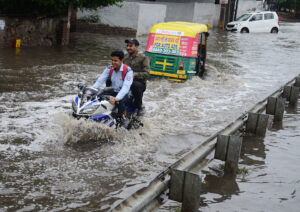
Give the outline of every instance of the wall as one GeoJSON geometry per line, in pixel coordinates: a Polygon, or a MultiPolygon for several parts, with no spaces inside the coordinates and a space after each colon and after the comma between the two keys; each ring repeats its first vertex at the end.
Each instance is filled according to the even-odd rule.
{"type": "Polygon", "coordinates": [[[119,7],[115,5],[102,8],[99,9],[95,11],[87,10],[81,11],[79,10],[77,14],[77,18],[79,19],[87,15],[92,14],[96,14],[100,15],[101,23],[106,24],[113,26],[129,27],[130,28],[137,29],[138,25],[139,9],[139,4],[134,2],[124,2],[122,3],[123,7],[119,7]]]}
{"type": "Polygon", "coordinates": [[[202,3],[195,3],[194,11],[194,15],[193,22],[195,22],[205,24],[210,24],[211,28],[219,26],[218,25],[221,5],[220,4],[202,3]]]}
{"type": "Polygon", "coordinates": [[[194,11],[194,7],[195,3],[165,3],[167,7],[167,12],[165,21],[167,22],[170,21],[182,21],[191,22],[193,21],[194,11]]]}
{"type": "MultiPolygon", "coordinates": [[[[76,17],[81,18],[86,15],[93,14],[97,14],[101,16],[101,23],[108,24],[111,26],[115,26],[128,27],[137,30],[137,35],[147,34],[150,30],[151,26],[159,22],[176,21],[184,21],[209,24],[213,27],[218,27],[221,5],[214,4],[214,0],[200,0],[202,2],[189,0],[188,2],[182,0],[178,1],[179,3],[164,0],[160,1],[152,1],[127,0],[122,3],[123,7],[112,6],[99,9],[95,12],[84,10],[86,11],[79,11],[76,17]]],[[[246,12],[257,6],[256,0],[239,0],[238,15],[246,12]]]]}
{"type": "Polygon", "coordinates": [[[131,37],[135,37],[136,35],[136,30],[131,28],[125,27],[113,27],[106,24],[96,23],[88,23],[84,21],[77,21],[76,24],[76,32],[81,32],[98,33],[106,35],[113,35],[113,34],[131,37]]]}
{"type": "Polygon", "coordinates": [[[147,34],[153,24],[164,21],[166,12],[166,6],[152,3],[148,3],[144,4],[137,2],[126,2],[126,1],[122,3],[122,7],[115,6],[111,6],[99,9],[96,12],[87,10],[82,11],[78,11],[77,17],[78,19],[82,18],[87,15],[94,14],[99,14],[101,21],[101,23],[106,24],[113,26],[128,27],[136,30],[138,35],[147,34]]]}
{"type": "MultiPolygon", "coordinates": [[[[257,7],[257,1],[255,0],[239,0],[238,10],[237,13],[237,17],[238,17],[243,14],[248,12],[255,11],[257,7]]],[[[260,1],[259,2],[260,4],[260,1]]]]}
{"type": "Polygon", "coordinates": [[[21,46],[51,46],[57,44],[59,37],[61,40],[61,35],[62,31],[61,28],[62,18],[45,18],[41,19],[25,18],[4,18],[5,24],[4,30],[2,30],[2,38],[3,46],[12,46],[14,39],[21,39],[21,46]]]}
{"type": "Polygon", "coordinates": [[[157,23],[163,22],[165,21],[166,13],[166,7],[165,5],[145,4],[140,4],[139,16],[138,20],[137,35],[139,35],[148,34],[152,26],[153,25],[157,23]]]}

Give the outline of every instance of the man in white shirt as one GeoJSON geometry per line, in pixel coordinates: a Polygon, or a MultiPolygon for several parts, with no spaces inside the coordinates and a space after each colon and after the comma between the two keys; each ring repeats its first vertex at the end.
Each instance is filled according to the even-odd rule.
{"type": "Polygon", "coordinates": [[[124,119],[124,113],[126,109],[126,107],[128,103],[128,94],[133,81],[133,72],[131,68],[123,63],[124,57],[124,53],[121,51],[115,51],[111,53],[111,65],[108,66],[100,76],[97,80],[93,86],[94,88],[98,88],[102,86],[109,78],[111,81],[111,85],[114,89],[114,92],[110,95],[112,95],[109,100],[110,103],[114,105],[117,101],[118,112],[117,116],[122,120],[124,119]]]}

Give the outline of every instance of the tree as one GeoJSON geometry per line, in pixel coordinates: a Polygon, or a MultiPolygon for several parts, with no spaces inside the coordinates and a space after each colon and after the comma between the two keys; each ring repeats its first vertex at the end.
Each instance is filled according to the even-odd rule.
{"type": "Polygon", "coordinates": [[[97,9],[98,7],[102,7],[120,3],[124,0],[0,0],[0,14],[10,16],[14,16],[18,17],[25,16],[35,17],[42,16],[47,16],[45,17],[53,16],[66,15],[70,4],[74,7],[81,9],[97,9]]]}

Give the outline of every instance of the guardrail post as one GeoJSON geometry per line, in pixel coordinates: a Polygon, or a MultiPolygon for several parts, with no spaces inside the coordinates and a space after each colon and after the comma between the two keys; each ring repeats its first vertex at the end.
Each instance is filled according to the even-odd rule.
{"type": "Polygon", "coordinates": [[[228,145],[229,140],[229,136],[224,135],[220,135],[220,133],[217,137],[217,141],[216,145],[215,154],[214,158],[217,159],[224,161],[226,160],[228,145]]]}
{"type": "Polygon", "coordinates": [[[183,171],[175,169],[171,169],[171,176],[170,189],[169,198],[176,201],[181,202],[182,202],[182,206],[181,211],[184,212],[197,212],[199,208],[200,204],[200,198],[201,180],[199,176],[199,175],[185,171],[183,171]]]}
{"type": "Polygon", "coordinates": [[[296,77],[295,79],[295,83],[294,86],[299,87],[300,87],[300,77],[296,77]]]}
{"type": "Polygon", "coordinates": [[[231,136],[222,135],[218,135],[216,148],[215,153],[215,158],[220,160],[225,161],[225,173],[228,174],[235,176],[237,171],[239,158],[242,144],[242,137],[235,136],[231,135],[231,136]]]}
{"type": "Polygon", "coordinates": [[[185,176],[184,171],[179,170],[175,169],[171,169],[171,175],[170,186],[169,197],[170,199],[178,202],[182,202],[183,190],[184,184],[184,180],[185,176]]]}
{"type": "Polygon", "coordinates": [[[252,113],[248,113],[248,119],[246,123],[246,131],[247,133],[251,133],[260,136],[264,136],[266,132],[267,127],[268,125],[269,115],[265,114],[252,113]]]}
{"type": "Polygon", "coordinates": [[[268,98],[266,109],[266,114],[274,115],[274,121],[280,121],[284,118],[283,117],[285,106],[285,98],[281,98],[269,97],[268,98]]]}
{"type": "Polygon", "coordinates": [[[182,212],[197,212],[199,208],[200,204],[200,195],[201,181],[199,175],[187,172],[186,173],[184,187],[182,207],[182,212]]]}
{"type": "Polygon", "coordinates": [[[299,87],[293,86],[285,86],[283,91],[282,96],[283,98],[287,98],[286,99],[291,105],[295,105],[297,103],[299,94],[299,90],[300,84],[299,87]]]}
{"type": "Polygon", "coordinates": [[[291,88],[290,100],[290,104],[295,105],[297,103],[299,95],[299,89],[300,85],[299,87],[293,86],[291,88]]]}
{"type": "Polygon", "coordinates": [[[291,91],[291,86],[284,86],[283,92],[282,95],[283,98],[286,98],[287,101],[290,101],[291,91]]]}
{"type": "Polygon", "coordinates": [[[226,174],[229,174],[235,176],[237,172],[238,167],[238,163],[240,155],[242,143],[242,137],[232,136],[231,135],[229,141],[228,145],[227,158],[226,156],[225,168],[224,170],[226,174]]]}

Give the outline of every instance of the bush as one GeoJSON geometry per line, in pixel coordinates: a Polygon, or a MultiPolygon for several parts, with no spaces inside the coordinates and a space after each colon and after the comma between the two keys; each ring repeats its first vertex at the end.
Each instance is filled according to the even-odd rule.
{"type": "Polygon", "coordinates": [[[97,14],[93,14],[95,15],[87,15],[82,18],[84,20],[90,23],[96,23],[100,22],[100,16],[97,14]]]}

